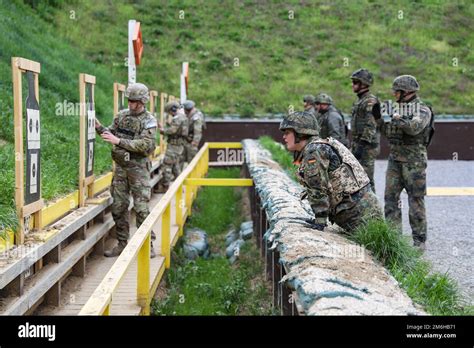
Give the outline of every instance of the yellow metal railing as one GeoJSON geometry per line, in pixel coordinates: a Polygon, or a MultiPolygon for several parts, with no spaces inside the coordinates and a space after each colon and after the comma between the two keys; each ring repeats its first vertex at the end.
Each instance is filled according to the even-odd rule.
{"type": "Polygon", "coordinates": [[[241,143],[205,143],[191,162],[173,183],[135,233],[123,251],[82,309],[78,315],[109,315],[113,295],[133,261],[137,257],[137,288],[136,295],[137,303],[141,308],[141,314],[148,315],[151,299],[160,281],[165,269],[170,267],[170,261],[171,246],[175,244],[171,239],[171,205],[174,198],[175,202],[176,224],[178,228],[177,238],[183,234],[183,229],[187,216],[191,216],[191,208],[199,186],[249,186],[253,185],[252,179],[204,179],[209,167],[209,149],[224,148],[242,148],[241,143]],[[152,228],[161,217],[161,231],[156,237],[161,239],[161,248],[160,255],[164,260],[154,280],[150,280],[150,263],[160,258],[150,260],[150,241],[152,228]],[[183,186],[185,190],[185,195],[183,203],[183,186]]]}

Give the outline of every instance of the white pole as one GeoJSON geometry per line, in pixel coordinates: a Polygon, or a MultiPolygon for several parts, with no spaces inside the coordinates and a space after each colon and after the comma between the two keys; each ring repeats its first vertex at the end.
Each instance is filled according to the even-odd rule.
{"type": "Polygon", "coordinates": [[[136,68],[134,52],[133,45],[133,38],[136,24],[136,20],[129,20],[128,25],[128,84],[136,83],[136,68]]]}
{"type": "Polygon", "coordinates": [[[188,70],[188,62],[183,62],[182,65],[182,71],[180,81],[181,88],[180,91],[181,92],[180,95],[181,103],[185,103],[183,102],[187,99],[186,82],[186,74],[188,70]]]}
{"type": "Polygon", "coordinates": [[[186,92],[185,79],[185,75],[182,73],[180,76],[180,100],[182,105],[186,100],[187,99],[186,92]]]}

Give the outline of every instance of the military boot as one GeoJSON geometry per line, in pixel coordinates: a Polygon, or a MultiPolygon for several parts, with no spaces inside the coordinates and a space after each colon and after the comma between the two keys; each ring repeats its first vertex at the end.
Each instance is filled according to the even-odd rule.
{"type": "Polygon", "coordinates": [[[117,245],[113,248],[104,252],[104,256],[109,257],[114,257],[119,256],[126,246],[127,245],[127,241],[119,241],[117,245]]]}
{"type": "Polygon", "coordinates": [[[414,244],[414,246],[420,250],[421,252],[425,252],[426,249],[425,242],[420,241],[416,241],[415,239],[414,244]]]}

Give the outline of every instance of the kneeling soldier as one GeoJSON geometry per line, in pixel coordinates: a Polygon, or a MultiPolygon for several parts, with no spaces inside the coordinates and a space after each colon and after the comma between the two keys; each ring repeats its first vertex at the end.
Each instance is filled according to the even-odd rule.
{"type": "Polygon", "coordinates": [[[370,188],[370,181],[364,169],[348,149],[341,143],[333,138],[323,139],[319,138],[319,125],[313,116],[307,112],[295,112],[285,117],[280,125],[280,130],[284,132],[283,138],[289,151],[295,151],[295,164],[299,166],[297,179],[306,189],[306,194],[315,216],[313,223],[315,227],[322,230],[326,226],[327,218],[350,233],[369,218],[382,218],[382,211],[375,195],[370,188]]]}

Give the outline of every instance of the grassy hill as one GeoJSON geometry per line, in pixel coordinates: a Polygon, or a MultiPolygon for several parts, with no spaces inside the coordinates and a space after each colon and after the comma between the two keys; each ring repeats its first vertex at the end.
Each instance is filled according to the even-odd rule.
{"type": "Polygon", "coordinates": [[[139,78],[159,89],[178,90],[179,84],[180,62],[190,61],[190,94],[209,114],[238,113],[248,116],[256,113],[285,112],[290,104],[300,107],[303,94],[325,91],[332,95],[339,107],[349,113],[353,98],[348,77],[351,72],[363,65],[375,73],[374,91],[389,99],[391,83],[394,77],[400,74],[412,74],[417,76],[422,87],[421,95],[435,106],[438,113],[473,114],[474,100],[474,3],[467,1],[398,1],[394,4],[378,1],[168,1],[145,0],[131,2],[83,0],[64,7],[50,15],[59,32],[87,54],[94,63],[106,65],[124,81],[127,76],[123,64],[126,55],[127,21],[130,17],[141,21],[145,46],[143,66],[139,67],[139,78]],[[70,11],[75,11],[76,20],[71,20],[70,11]],[[457,58],[458,66],[453,66],[453,58],[457,58]]]}
{"type": "MultiPolygon", "coordinates": [[[[207,114],[238,113],[245,117],[258,113],[285,113],[289,105],[300,108],[302,95],[324,91],[332,95],[339,108],[348,113],[354,99],[348,77],[352,71],[362,66],[371,69],[375,75],[374,91],[384,98],[389,98],[391,81],[397,74],[412,74],[418,77],[422,87],[421,96],[433,105],[437,113],[472,114],[474,99],[474,5],[470,2],[402,1],[389,5],[382,1],[256,1],[133,1],[106,1],[76,0],[65,3],[58,0],[0,1],[0,114],[0,226],[11,226],[15,220],[14,205],[14,172],[13,113],[10,60],[12,56],[20,56],[41,62],[40,99],[42,114],[43,176],[43,196],[48,200],[77,188],[78,144],[78,116],[58,116],[55,112],[57,103],[78,101],[78,73],[85,72],[97,76],[96,108],[99,119],[104,123],[110,122],[112,115],[112,85],[114,81],[126,82],[127,20],[133,18],[141,22],[145,46],[143,62],[138,69],[138,79],[153,88],[178,95],[181,61],[190,61],[190,95],[207,114]],[[454,57],[458,64],[453,66],[454,57]]],[[[110,169],[109,147],[98,140],[95,168],[96,174],[110,169]]]]}

